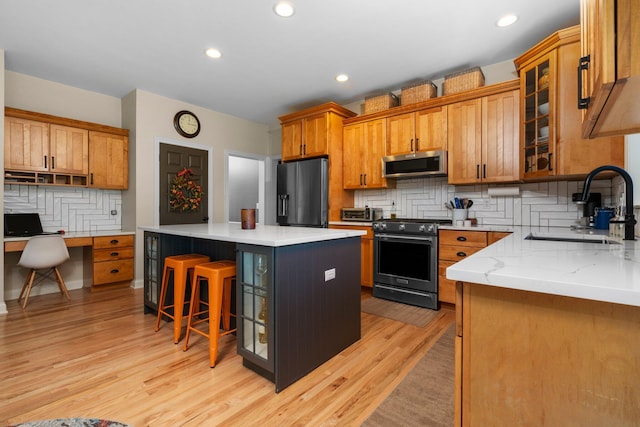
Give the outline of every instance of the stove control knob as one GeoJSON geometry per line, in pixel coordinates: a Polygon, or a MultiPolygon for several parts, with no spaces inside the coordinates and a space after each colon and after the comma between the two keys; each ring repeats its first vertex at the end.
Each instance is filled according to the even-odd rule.
{"type": "Polygon", "coordinates": [[[399,226],[399,230],[402,231],[406,230],[405,229],[405,225],[404,224],[400,224],[399,226]]]}
{"type": "Polygon", "coordinates": [[[433,232],[435,231],[435,227],[432,223],[431,225],[428,225],[428,232],[433,232]]]}
{"type": "Polygon", "coordinates": [[[376,230],[380,229],[379,228],[379,224],[378,223],[374,223],[373,225],[373,229],[376,230]]]}
{"type": "Polygon", "coordinates": [[[386,225],[387,224],[383,223],[380,225],[380,229],[382,230],[385,230],[386,229],[386,225]]]}
{"type": "Polygon", "coordinates": [[[420,225],[419,228],[419,232],[425,232],[426,230],[425,225],[420,225]]]}

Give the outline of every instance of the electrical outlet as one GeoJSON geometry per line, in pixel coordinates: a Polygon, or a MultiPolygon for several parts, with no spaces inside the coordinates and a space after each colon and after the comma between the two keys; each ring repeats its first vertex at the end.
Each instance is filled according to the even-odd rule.
{"type": "Polygon", "coordinates": [[[331,268],[333,269],[327,270],[324,272],[325,276],[325,282],[335,279],[336,275],[336,273],[335,268],[331,268]]]}
{"type": "Polygon", "coordinates": [[[118,211],[117,213],[117,210],[114,209],[110,211],[111,215],[115,215],[113,216],[117,215],[118,211]]]}

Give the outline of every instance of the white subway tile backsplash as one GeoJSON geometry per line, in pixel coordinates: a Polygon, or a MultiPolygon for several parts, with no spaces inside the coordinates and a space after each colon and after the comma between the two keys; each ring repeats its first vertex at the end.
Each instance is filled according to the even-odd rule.
{"type": "Polygon", "coordinates": [[[121,230],[121,208],[122,202],[121,191],[70,187],[35,186],[10,184],[4,186],[4,212],[9,213],[34,212],[39,213],[45,231],[56,231],[62,229],[68,232],[83,232],[103,230],[121,230]],[[111,210],[117,210],[117,215],[111,215],[111,210]]]}
{"type": "MultiPolygon", "coordinates": [[[[392,202],[395,201],[399,217],[414,218],[451,218],[451,211],[444,206],[447,202],[455,197],[472,199],[474,203],[469,214],[476,217],[480,225],[498,225],[567,226],[574,225],[582,216],[582,207],[572,201],[572,194],[582,192],[583,181],[555,181],[535,183],[509,184],[510,187],[517,186],[520,190],[520,196],[488,196],[489,185],[464,185],[458,186],[448,185],[446,178],[423,178],[417,179],[398,180],[396,189],[376,190],[361,190],[355,192],[354,205],[360,207],[382,207],[384,217],[389,217],[392,202]]],[[[601,193],[603,206],[614,206],[624,189],[623,181],[618,178],[592,181],[591,192],[601,193]]]]}

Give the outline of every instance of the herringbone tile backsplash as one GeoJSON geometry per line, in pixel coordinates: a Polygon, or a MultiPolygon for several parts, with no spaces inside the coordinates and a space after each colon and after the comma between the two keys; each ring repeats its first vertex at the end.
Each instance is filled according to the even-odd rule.
{"type": "MultiPolygon", "coordinates": [[[[503,187],[515,187],[519,189],[519,196],[488,196],[489,185],[452,186],[447,184],[446,178],[423,178],[417,179],[398,180],[396,189],[355,191],[354,207],[382,207],[384,217],[389,217],[392,201],[396,204],[398,218],[451,218],[451,211],[445,208],[444,204],[455,197],[472,199],[474,203],[469,212],[471,217],[477,217],[479,225],[504,225],[567,226],[574,225],[578,219],[582,217],[582,207],[572,202],[572,193],[581,192],[583,187],[583,181],[565,181],[503,185],[503,187]]],[[[604,206],[613,206],[617,201],[621,190],[616,179],[610,180],[597,180],[592,183],[591,192],[600,192],[604,206]]],[[[490,187],[501,187],[495,184],[490,187]]]]}
{"type": "Polygon", "coordinates": [[[4,213],[18,213],[35,212],[39,213],[45,231],[65,230],[67,232],[83,232],[117,230],[121,230],[121,210],[122,202],[121,191],[71,187],[39,186],[10,184],[4,186],[4,213]]]}

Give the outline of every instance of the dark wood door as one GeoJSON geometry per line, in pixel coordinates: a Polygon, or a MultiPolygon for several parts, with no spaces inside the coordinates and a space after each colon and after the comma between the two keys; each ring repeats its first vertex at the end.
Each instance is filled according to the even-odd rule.
{"type": "Polygon", "coordinates": [[[160,208],[159,225],[200,223],[208,221],[208,151],[164,143],[160,143],[160,208]],[[191,179],[201,186],[202,196],[197,208],[185,210],[171,207],[169,193],[175,181],[177,175],[186,168],[192,172],[191,179]]]}

